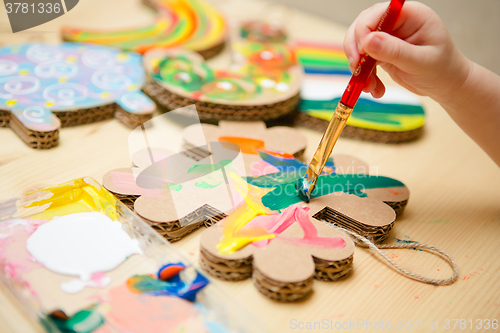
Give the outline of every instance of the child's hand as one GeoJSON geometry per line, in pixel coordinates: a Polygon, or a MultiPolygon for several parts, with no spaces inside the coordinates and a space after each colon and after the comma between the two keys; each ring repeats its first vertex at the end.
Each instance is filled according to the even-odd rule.
{"type": "MultiPolygon", "coordinates": [[[[388,2],[375,5],[361,13],[349,28],[344,41],[344,50],[350,62],[351,70],[356,68],[361,54],[366,53],[378,61],[382,68],[389,73],[393,80],[409,90],[419,95],[429,96],[439,102],[443,102],[452,97],[454,92],[465,82],[472,66],[470,61],[458,50],[442,21],[432,9],[418,2],[407,2],[403,7],[399,18],[391,34],[380,32],[374,32],[383,14],[388,6],[388,2]]],[[[386,89],[374,71],[365,87],[364,92],[371,92],[374,97],[379,98],[383,96],[386,89]]]]}

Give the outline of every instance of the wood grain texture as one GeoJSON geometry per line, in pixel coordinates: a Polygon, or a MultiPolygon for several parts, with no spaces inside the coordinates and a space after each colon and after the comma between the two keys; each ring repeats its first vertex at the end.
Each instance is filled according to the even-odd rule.
{"type": "MultiPolygon", "coordinates": [[[[315,281],[314,292],[310,298],[297,304],[279,304],[268,299],[256,291],[250,279],[239,282],[225,282],[213,279],[213,283],[232,295],[247,311],[261,319],[271,332],[298,332],[292,324],[302,322],[348,323],[359,320],[397,324],[422,322],[422,330],[409,329],[404,332],[427,331],[429,321],[439,320],[439,332],[454,331],[444,329],[444,319],[500,319],[500,262],[497,256],[500,251],[500,170],[479,147],[458,128],[442,108],[431,99],[422,98],[428,117],[424,135],[418,141],[399,145],[369,143],[341,138],[335,149],[335,154],[351,154],[373,165],[371,171],[398,179],[405,183],[411,193],[406,211],[396,222],[387,242],[395,242],[394,238],[417,241],[439,247],[447,252],[455,259],[461,270],[459,281],[450,286],[436,287],[415,282],[402,277],[364,249],[355,248],[353,274],[343,281],[330,283],[315,281]]],[[[0,200],[37,188],[60,183],[83,176],[90,176],[99,181],[108,170],[129,165],[127,138],[130,131],[115,119],[61,130],[60,145],[54,149],[39,151],[27,148],[10,128],[0,128],[0,200]]],[[[0,11],[0,44],[15,43],[31,40],[58,41],[58,27],[71,22],[72,26],[115,27],[142,24],[151,19],[153,14],[136,1],[111,0],[105,1],[83,0],[69,13],[53,21],[28,31],[16,34],[10,34],[5,11],[0,11]]],[[[330,42],[342,42],[346,28],[290,9],[285,22],[293,37],[330,42]]],[[[433,278],[448,277],[451,271],[444,262],[423,252],[409,250],[389,251],[389,256],[406,268],[433,278]]],[[[28,322],[22,310],[5,287],[0,287],[0,332],[40,332],[41,328],[28,322]]],[[[220,1],[213,1],[226,15],[238,18],[257,18],[270,7],[259,1],[220,1]]],[[[173,245],[186,253],[197,263],[201,229],[173,245]]],[[[309,162],[322,134],[300,128],[309,140],[304,159],[309,162]]],[[[227,48],[224,53],[213,60],[213,64],[227,63],[229,56],[227,48]]],[[[382,81],[392,84],[390,78],[382,73],[382,81]]],[[[361,328],[356,331],[369,331],[361,328]]]]}

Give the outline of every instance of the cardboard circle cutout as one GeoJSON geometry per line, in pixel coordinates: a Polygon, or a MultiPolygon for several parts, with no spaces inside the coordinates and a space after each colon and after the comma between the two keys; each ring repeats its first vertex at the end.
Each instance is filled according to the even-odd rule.
{"type": "Polygon", "coordinates": [[[297,62],[294,49],[286,43],[263,43],[247,41],[233,44],[235,64],[223,69],[217,69],[209,67],[200,56],[192,52],[180,49],[173,50],[155,49],[147,52],[144,57],[144,65],[149,75],[145,91],[162,106],[169,110],[173,110],[189,105],[195,104],[200,119],[207,121],[230,120],[273,120],[294,111],[299,102],[299,93],[303,70],[297,62]]]}

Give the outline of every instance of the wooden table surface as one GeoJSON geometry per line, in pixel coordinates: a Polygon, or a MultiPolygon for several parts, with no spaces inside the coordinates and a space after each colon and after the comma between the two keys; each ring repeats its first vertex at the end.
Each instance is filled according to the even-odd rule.
{"type": "MultiPolygon", "coordinates": [[[[292,332],[317,322],[355,331],[354,323],[360,324],[357,331],[367,331],[367,321],[373,325],[390,322],[394,330],[398,325],[406,331],[428,331],[429,322],[438,323],[438,331],[470,331],[471,320],[474,328],[481,321],[500,319],[500,276],[499,272],[500,234],[500,170],[476,144],[462,132],[438,104],[427,98],[422,98],[428,116],[423,138],[407,144],[378,144],[340,138],[335,153],[347,153],[363,159],[377,168],[380,175],[387,175],[403,181],[412,192],[405,212],[396,222],[388,242],[395,242],[394,238],[416,241],[436,246],[448,252],[460,267],[460,278],[452,286],[438,287],[419,283],[402,277],[365,249],[355,248],[354,273],[344,281],[329,283],[314,280],[314,294],[305,301],[294,304],[282,304],[271,301],[257,292],[250,280],[235,282],[213,281],[240,302],[243,308],[258,318],[273,332],[292,332]],[[445,329],[446,319],[464,319],[468,329],[445,329]]],[[[8,128],[0,128],[0,199],[5,199],[30,190],[60,183],[84,176],[90,176],[100,181],[105,172],[115,168],[129,165],[127,140],[130,130],[114,119],[82,126],[62,129],[58,148],[43,151],[30,149],[8,128]]],[[[110,0],[106,1],[84,0],[64,16],[28,31],[12,35],[5,12],[0,13],[0,43],[4,45],[27,41],[59,41],[58,28],[65,24],[92,27],[120,27],[150,22],[154,14],[136,1],[110,0]]],[[[346,28],[294,10],[287,10],[285,23],[292,37],[317,41],[342,42],[346,28]]],[[[446,263],[424,252],[409,250],[388,250],[387,254],[403,267],[429,277],[446,278],[452,273],[446,263]]],[[[0,332],[40,332],[41,328],[27,320],[21,308],[5,287],[0,286],[0,332]]],[[[284,9],[256,1],[227,0],[214,2],[227,16],[239,19],[265,17],[284,9]]],[[[200,235],[203,229],[174,244],[197,262],[200,235]]],[[[304,158],[309,161],[322,134],[299,127],[308,138],[308,146],[304,158]]],[[[212,63],[229,62],[228,50],[212,63]]],[[[386,84],[393,84],[387,75],[382,75],[386,84]]],[[[325,326],[320,331],[328,331],[325,326]]]]}

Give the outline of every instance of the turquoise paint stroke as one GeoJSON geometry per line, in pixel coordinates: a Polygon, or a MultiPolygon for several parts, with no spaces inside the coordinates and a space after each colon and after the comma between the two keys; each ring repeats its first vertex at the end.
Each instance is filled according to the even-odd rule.
{"type": "MultiPolygon", "coordinates": [[[[398,187],[404,187],[403,183],[395,179],[381,176],[374,176],[362,174],[357,175],[349,174],[321,175],[318,179],[316,188],[312,193],[311,198],[315,198],[336,192],[342,192],[356,195],[360,197],[368,196],[361,190],[368,189],[398,187]]],[[[275,185],[271,185],[276,183],[275,174],[255,178],[247,176],[246,180],[249,184],[260,187],[274,187],[274,189],[262,197],[262,203],[267,207],[273,210],[278,211],[297,203],[302,202],[296,191],[294,182],[275,185]],[[264,177],[268,177],[268,182],[265,181],[264,177]]]]}

